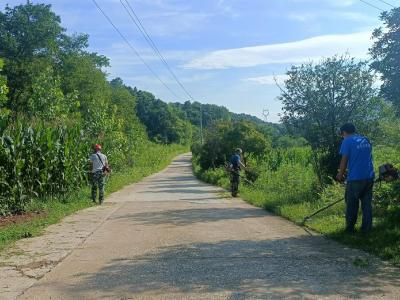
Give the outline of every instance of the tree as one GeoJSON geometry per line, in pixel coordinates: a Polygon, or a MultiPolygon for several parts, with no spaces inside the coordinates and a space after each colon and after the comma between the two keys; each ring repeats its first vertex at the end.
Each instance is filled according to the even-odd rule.
{"type": "Polygon", "coordinates": [[[202,120],[204,128],[214,124],[215,122],[224,120],[225,121],[231,121],[231,114],[228,109],[222,106],[218,106],[213,104],[202,104],[198,102],[193,102],[187,101],[183,104],[179,103],[175,103],[171,104],[182,110],[183,110],[186,115],[186,117],[192,124],[196,126],[200,126],[200,120],[202,120]],[[201,117],[201,111],[202,113],[202,118],[201,117]]]}
{"type": "Polygon", "coordinates": [[[271,141],[262,133],[258,131],[256,126],[252,123],[244,121],[235,122],[225,121],[220,121],[206,131],[205,138],[205,142],[200,152],[199,162],[202,168],[205,169],[218,167],[224,165],[229,159],[236,148],[242,148],[244,160],[245,162],[249,154],[260,158],[271,146],[271,141]]]}
{"type": "Polygon", "coordinates": [[[20,117],[31,119],[35,118],[44,121],[68,122],[72,125],[84,119],[84,126],[92,137],[101,135],[101,131],[107,126],[108,112],[110,104],[110,87],[101,68],[108,65],[108,59],[103,56],[87,52],[88,42],[88,36],[84,34],[75,34],[69,37],[61,25],[61,20],[51,9],[51,5],[33,4],[29,0],[26,4],[13,7],[6,7],[4,12],[0,12],[0,56],[5,59],[4,73],[7,77],[9,90],[7,100],[4,105],[10,112],[14,122],[20,117]]]}
{"type": "Polygon", "coordinates": [[[249,154],[257,156],[262,156],[265,152],[265,151],[271,147],[271,142],[265,135],[258,131],[256,126],[250,122],[244,121],[240,121],[238,122],[234,122],[231,127],[226,133],[224,137],[224,143],[229,150],[232,151],[236,148],[241,148],[243,151],[243,155],[245,161],[247,156],[249,154]]]}
{"type": "Polygon", "coordinates": [[[135,135],[138,132],[144,132],[144,126],[140,123],[139,119],[136,114],[136,97],[130,93],[130,91],[120,78],[115,78],[110,82],[111,88],[111,98],[112,106],[115,111],[119,117],[123,120],[123,127],[121,130],[129,137],[133,139],[137,139],[139,137],[135,135]],[[133,134],[133,136],[129,136],[133,134]]]}
{"type": "Polygon", "coordinates": [[[380,27],[374,30],[372,37],[375,41],[373,46],[370,50],[370,52],[374,61],[371,65],[381,76],[383,83],[381,87],[381,93],[384,98],[392,102],[397,110],[398,116],[400,113],[400,35],[400,7],[394,9],[389,12],[383,12],[379,18],[384,22],[385,28],[380,27]]]}
{"type": "Polygon", "coordinates": [[[154,140],[161,143],[175,143],[186,144],[191,142],[192,132],[192,125],[185,119],[183,117],[182,111],[173,105],[165,103],[159,99],[156,99],[154,95],[148,92],[142,91],[135,91],[131,89],[131,91],[137,98],[137,104],[136,109],[138,117],[146,126],[149,137],[154,140]]]}
{"type": "Polygon", "coordinates": [[[51,11],[51,6],[43,4],[32,4],[29,0],[26,4],[17,6],[11,8],[7,6],[4,13],[0,12],[0,54],[4,57],[12,57],[19,60],[40,56],[50,56],[58,53],[58,42],[63,36],[64,29],[60,25],[61,19],[51,11]]]}
{"type": "Polygon", "coordinates": [[[136,98],[131,94],[129,89],[125,86],[120,78],[116,78],[110,82],[111,97],[111,101],[108,105],[108,112],[105,121],[103,122],[104,142],[107,148],[112,149],[109,153],[111,157],[116,157],[121,161],[126,161],[128,165],[133,163],[133,159],[137,151],[138,145],[144,144],[147,138],[144,126],[140,122],[135,112],[136,98]]]}
{"type": "Polygon", "coordinates": [[[92,55],[84,53],[85,54],[70,54],[65,56],[59,71],[62,79],[61,86],[63,92],[71,101],[69,105],[71,114],[74,118],[83,119],[84,125],[93,137],[99,135],[107,125],[109,114],[108,110],[110,104],[111,90],[105,74],[98,64],[97,58],[92,55]]]}
{"type": "Polygon", "coordinates": [[[282,120],[292,133],[300,133],[310,144],[314,150],[320,150],[326,154],[318,168],[326,168],[326,173],[330,175],[334,174],[337,168],[340,139],[338,132],[339,127],[346,122],[353,122],[363,132],[368,132],[369,128],[376,126],[380,113],[379,101],[375,100],[376,92],[373,86],[374,78],[369,69],[366,62],[358,62],[345,56],[336,56],[324,60],[316,65],[309,63],[298,66],[294,66],[287,73],[289,78],[285,81],[285,85],[279,98],[283,104],[283,113],[282,120]]]}
{"type": "Polygon", "coordinates": [[[37,4],[28,3],[11,8],[7,6],[4,13],[0,12],[0,56],[4,57],[6,63],[5,70],[8,79],[9,91],[8,107],[12,110],[15,119],[17,114],[25,109],[29,101],[28,96],[33,88],[34,77],[38,74],[31,74],[32,69],[38,69],[35,65],[37,63],[36,59],[40,61],[40,65],[45,69],[52,66],[52,62],[56,61],[57,47],[58,41],[62,38],[64,30],[60,24],[60,18],[51,11],[49,5],[37,4]]]}
{"type": "Polygon", "coordinates": [[[374,141],[378,144],[388,146],[399,149],[400,143],[400,120],[398,116],[396,116],[396,110],[394,108],[392,103],[387,103],[383,102],[382,109],[382,116],[379,121],[379,124],[376,130],[374,141]]]}
{"type": "Polygon", "coordinates": [[[291,136],[287,135],[282,135],[284,136],[281,136],[274,141],[274,146],[278,147],[279,148],[288,148],[299,147],[303,147],[307,145],[307,141],[302,137],[291,136]]]}

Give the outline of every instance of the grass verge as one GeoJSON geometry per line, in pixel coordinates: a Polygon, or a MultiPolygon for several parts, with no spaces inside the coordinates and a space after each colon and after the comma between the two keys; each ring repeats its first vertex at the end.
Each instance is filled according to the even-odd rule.
{"type": "MultiPolygon", "coordinates": [[[[307,182],[311,175],[302,171],[289,169],[283,172],[278,171],[264,179],[262,183],[258,182],[253,186],[241,184],[240,189],[240,197],[251,204],[265,209],[283,217],[300,225],[304,217],[333,201],[344,196],[343,186],[337,184],[330,186],[320,194],[311,191],[312,181],[307,182]],[[297,181],[300,176],[302,181],[297,181]]],[[[325,211],[306,223],[307,227],[341,243],[366,251],[391,262],[396,266],[400,266],[400,207],[394,205],[391,210],[386,210],[382,213],[378,211],[378,207],[375,208],[374,228],[372,232],[365,235],[359,232],[354,235],[345,233],[345,205],[344,201],[325,211]]],[[[193,159],[194,172],[200,180],[229,189],[229,179],[224,169],[219,169],[203,171],[193,159]]],[[[379,187],[376,187],[376,194],[380,194],[379,187]]],[[[361,215],[357,226],[360,227],[361,215]]]]}
{"type": "MultiPolygon", "coordinates": [[[[19,239],[40,235],[47,226],[57,223],[67,216],[80,210],[93,206],[90,196],[90,186],[85,186],[62,197],[51,199],[39,199],[30,204],[26,211],[31,212],[45,212],[36,218],[30,218],[25,222],[21,222],[17,224],[10,224],[0,228],[0,251],[6,248],[19,239]]],[[[167,166],[176,155],[183,153],[189,149],[183,146],[173,145],[171,146],[165,146],[161,149],[155,147],[147,152],[145,159],[136,161],[135,165],[131,168],[112,174],[107,182],[106,189],[106,195],[116,191],[129,184],[137,182],[143,178],[163,169],[167,166]]]]}

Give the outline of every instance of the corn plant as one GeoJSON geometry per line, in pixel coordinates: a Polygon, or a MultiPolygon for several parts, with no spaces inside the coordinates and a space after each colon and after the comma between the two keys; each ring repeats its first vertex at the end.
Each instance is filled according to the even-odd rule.
{"type": "Polygon", "coordinates": [[[87,157],[89,152],[90,142],[79,128],[67,128],[62,126],[54,127],[47,127],[42,124],[33,127],[22,122],[5,132],[1,137],[0,142],[0,214],[17,213],[23,212],[27,204],[36,198],[45,197],[65,194],[72,189],[80,186],[86,182],[87,176],[87,157]]]}

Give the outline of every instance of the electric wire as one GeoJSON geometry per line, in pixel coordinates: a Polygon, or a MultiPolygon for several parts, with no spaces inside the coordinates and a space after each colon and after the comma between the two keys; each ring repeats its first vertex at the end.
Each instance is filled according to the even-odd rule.
{"type": "Polygon", "coordinates": [[[392,7],[393,8],[397,8],[395,6],[388,2],[383,0],[377,0],[387,5],[392,7]]]}
{"type": "Polygon", "coordinates": [[[175,74],[164,57],[161,53],[151,37],[148,33],[140,19],[130,4],[128,0],[125,0],[125,1],[129,8],[132,13],[132,14],[129,13],[122,1],[123,0],[119,0],[124,7],[127,12],[146,40],[155,53],[166,67],[180,87],[181,87],[185,94],[192,100],[194,100],[192,96],[184,86],[175,74]],[[132,17],[135,16],[136,20],[132,17]]]}
{"type": "Polygon", "coordinates": [[[386,11],[381,8],[364,0],[360,0],[361,2],[367,5],[383,12],[386,11]]]}
{"type": "Polygon", "coordinates": [[[112,21],[110,18],[99,5],[96,0],[92,0],[92,1],[99,10],[120,36],[131,49],[140,60],[147,68],[153,75],[157,79],[158,79],[163,86],[175,97],[180,98],[170,87],[166,84],[146,62],[139,53],[136,49],[121,32],[118,28],[112,21]]]}
{"type": "Polygon", "coordinates": [[[146,41],[165,66],[166,68],[184,92],[191,100],[195,100],[194,99],[173,71],[166,60],[145,28],[142,22],[131,5],[130,4],[128,0],[125,0],[125,5],[123,0],[119,0],[133,22],[139,30],[143,36],[146,41]]]}

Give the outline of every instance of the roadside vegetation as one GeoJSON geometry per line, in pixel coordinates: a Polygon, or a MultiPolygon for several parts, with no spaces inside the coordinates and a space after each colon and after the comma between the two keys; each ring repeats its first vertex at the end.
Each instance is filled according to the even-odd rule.
{"type": "Polygon", "coordinates": [[[173,140],[164,139],[160,140],[153,139],[148,129],[140,120],[136,112],[137,99],[135,93],[119,79],[108,81],[103,68],[109,65],[108,59],[102,55],[88,52],[88,35],[82,34],[69,36],[61,25],[61,19],[53,13],[50,5],[28,3],[14,7],[6,7],[4,12],[0,12],[0,249],[18,239],[39,234],[43,228],[80,209],[93,205],[89,196],[90,173],[89,155],[92,151],[93,144],[100,143],[109,159],[113,171],[108,179],[106,192],[109,193],[162,169],[178,154],[188,150],[190,136],[173,140]]]}
{"type": "MultiPolygon", "coordinates": [[[[340,158],[338,154],[341,141],[337,130],[343,123],[350,122],[354,123],[360,133],[367,136],[374,146],[374,158],[375,168],[384,163],[391,163],[400,168],[400,104],[399,99],[400,79],[400,42],[398,38],[400,25],[400,8],[381,14],[385,28],[379,28],[372,33],[374,45],[371,49],[371,61],[358,61],[345,54],[292,67],[287,73],[287,78],[282,86],[280,99],[283,105],[282,122],[286,130],[285,135],[275,136],[258,128],[254,124],[228,121],[219,122],[206,131],[204,145],[196,144],[192,146],[194,170],[198,177],[207,182],[229,188],[229,174],[224,168],[236,147],[243,148],[243,159],[248,168],[243,174],[240,189],[240,196],[252,204],[262,207],[297,223],[301,224],[305,216],[332,202],[344,198],[344,186],[334,181],[340,158]],[[375,83],[379,77],[383,82],[381,89],[377,89],[375,83]]],[[[390,183],[375,184],[374,201],[374,230],[366,235],[359,233],[352,235],[345,234],[344,201],[314,217],[304,224],[312,229],[349,245],[363,249],[400,265],[400,181],[390,183]]]]}
{"type": "MultiPolygon", "coordinates": [[[[29,218],[24,219],[22,214],[22,221],[15,224],[7,224],[0,228],[0,250],[9,245],[13,242],[22,238],[35,236],[41,233],[47,226],[58,222],[64,217],[82,209],[93,206],[90,196],[90,188],[87,184],[77,190],[52,198],[40,198],[30,202],[25,206],[24,213],[28,214],[29,218]]],[[[107,180],[107,184],[106,195],[116,191],[129,184],[140,181],[141,179],[166,167],[175,156],[186,151],[188,147],[181,145],[161,145],[151,144],[140,152],[134,165],[119,172],[112,173],[107,180]]]]}
{"type": "Polygon", "coordinates": [[[208,126],[219,120],[248,120],[260,128],[269,128],[276,134],[284,127],[280,125],[266,125],[263,121],[248,115],[231,113],[224,107],[196,102],[168,103],[162,101],[149,92],[126,85],[119,77],[109,80],[105,71],[110,64],[108,57],[88,51],[89,37],[85,34],[68,35],[61,24],[61,20],[52,10],[51,5],[27,3],[13,7],[7,6],[0,13],[0,249],[16,239],[38,235],[47,225],[57,222],[64,216],[94,204],[89,201],[90,169],[88,158],[95,143],[101,144],[113,171],[107,180],[106,193],[113,192],[127,184],[134,182],[165,167],[175,155],[189,150],[192,140],[199,140],[201,112],[204,126],[208,126]]]}
{"type": "MultiPolygon", "coordinates": [[[[228,187],[230,177],[223,168],[236,146],[243,149],[244,163],[250,167],[244,174],[240,189],[242,197],[252,203],[300,223],[306,215],[327,204],[343,197],[343,186],[333,181],[338,164],[340,139],[337,133],[339,126],[346,122],[352,122],[373,142],[375,166],[388,162],[400,167],[400,65],[399,48],[400,8],[382,14],[383,28],[377,29],[371,34],[375,43],[371,50],[371,61],[358,61],[345,54],[293,67],[287,73],[287,79],[281,87],[280,99],[283,105],[282,124],[271,124],[249,115],[232,113],[224,107],[196,102],[166,103],[150,93],[128,85],[119,78],[109,79],[104,71],[109,65],[108,57],[88,51],[88,36],[84,34],[68,35],[49,5],[28,3],[0,10],[0,219],[12,216],[36,216],[16,224],[8,224],[0,228],[0,249],[18,239],[37,235],[49,224],[57,222],[64,216],[91,205],[88,187],[90,180],[88,157],[95,143],[101,143],[113,170],[107,185],[107,194],[165,167],[175,154],[184,152],[192,145],[194,169],[198,176],[208,182],[228,187]],[[204,128],[204,143],[200,144],[200,119],[204,128]],[[379,91],[375,86],[379,78],[384,83],[379,91]]],[[[367,236],[344,234],[344,202],[309,220],[306,225],[337,240],[364,249],[400,265],[400,182],[375,186],[375,230],[367,236]]]]}

